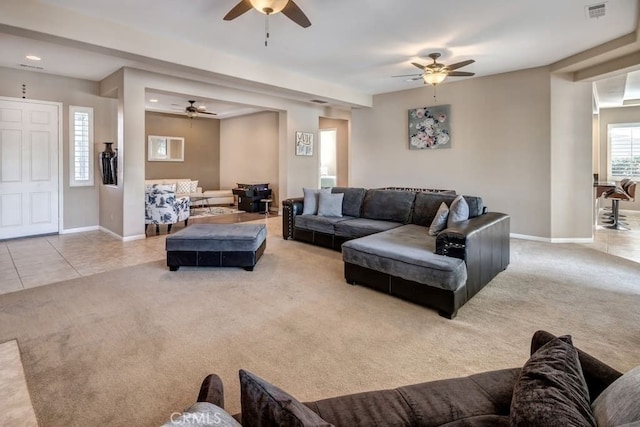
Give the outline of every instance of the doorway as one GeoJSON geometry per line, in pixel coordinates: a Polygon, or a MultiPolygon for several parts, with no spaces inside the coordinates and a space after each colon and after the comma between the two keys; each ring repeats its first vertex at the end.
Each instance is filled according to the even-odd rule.
{"type": "Polygon", "coordinates": [[[320,117],[319,122],[318,142],[319,157],[318,155],[319,181],[321,187],[331,186],[344,187],[349,187],[349,121],[345,119],[339,119],[320,117]],[[325,140],[326,147],[322,147],[325,140]]]}
{"type": "Polygon", "coordinates": [[[337,183],[337,129],[323,129],[319,131],[320,135],[320,188],[335,187],[337,183]]]}
{"type": "Polygon", "coordinates": [[[41,101],[29,101],[21,99],[0,98],[0,239],[6,239],[59,232],[59,168],[60,104],[41,101]]]}

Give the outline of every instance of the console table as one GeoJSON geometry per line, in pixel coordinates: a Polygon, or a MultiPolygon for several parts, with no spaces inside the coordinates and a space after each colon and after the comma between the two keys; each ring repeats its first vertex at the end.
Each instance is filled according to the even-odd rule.
{"type": "Polygon", "coordinates": [[[265,212],[265,203],[261,200],[266,199],[271,199],[272,194],[272,190],[268,188],[269,184],[267,183],[258,183],[244,184],[238,183],[236,188],[232,190],[233,194],[238,196],[238,209],[248,212],[265,212]]]}

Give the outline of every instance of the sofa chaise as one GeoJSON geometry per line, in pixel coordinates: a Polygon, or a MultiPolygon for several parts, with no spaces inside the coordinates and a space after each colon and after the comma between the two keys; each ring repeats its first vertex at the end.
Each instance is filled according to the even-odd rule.
{"type": "Polygon", "coordinates": [[[195,405],[185,411],[180,419],[173,422],[195,419],[208,413],[221,426],[239,426],[238,419],[246,427],[277,426],[281,427],[334,426],[357,427],[374,426],[397,427],[435,427],[534,426],[541,427],[638,425],[640,421],[640,366],[624,374],[574,346],[570,336],[557,337],[545,331],[537,331],[532,338],[529,359],[523,366],[480,373],[464,377],[413,384],[393,389],[364,392],[302,403],[285,391],[246,371],[240,370],[241,413],[231,416],[224,411],[224,396],[222,382],[216,374],[208,375],[203,382],[195,405]]]}
{"type": "Polygon", "coordinates": [[[457,310],[509,265],[509,249],[510,217],[504,213],[488,212],[479,196],[464,196],[469,211],[467,219],[447,227],[435,236],[428,235],[428,231],[442,203],[450,207],[456,196],[447,192],[423,192],[395,190],[334,187],[326,192],[343,195],[341,215],[332,216],[304,213],[305,197],[283,200],[283,238],[298,240],[342,251],[346,281],[351,284],[361,284],[437,310],[439,314],[450,319],[456,316],[457,310]]]}

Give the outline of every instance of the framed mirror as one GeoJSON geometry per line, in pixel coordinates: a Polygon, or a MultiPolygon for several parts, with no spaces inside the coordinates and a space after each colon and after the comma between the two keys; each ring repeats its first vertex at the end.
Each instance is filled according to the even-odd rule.
{"type": "Polygon", "coordinates": [[[159,136],[149,135],[148,138],[148,161],[163,161],[184,162],[184,138],[180,137],[159,136]]]}

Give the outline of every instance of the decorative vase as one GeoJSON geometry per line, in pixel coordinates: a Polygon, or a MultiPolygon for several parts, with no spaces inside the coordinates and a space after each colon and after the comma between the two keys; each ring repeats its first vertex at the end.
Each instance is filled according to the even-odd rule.
{"type": "Polygon", "coordinates": [[[118,149],[115,149],[115,152],[113,156],[110,160],[111,170],[111,175],[112,183],[113,185],[117,185],[117,180],[118,160],[118,149]]]}
{"type": "Polygon", "coordinates": [[[112,163],[112,159],[116,159],[117,163],[117,154],[112,148],[113,142],[105,142],[105,150],[100,153],[102,182],[106,185],[116,185],[116,176],[113,169],[112,163]]]}

